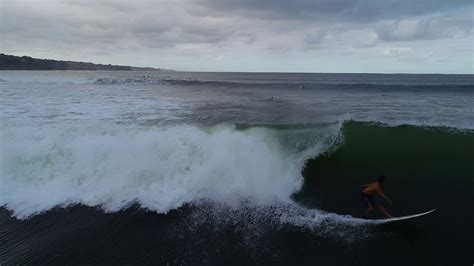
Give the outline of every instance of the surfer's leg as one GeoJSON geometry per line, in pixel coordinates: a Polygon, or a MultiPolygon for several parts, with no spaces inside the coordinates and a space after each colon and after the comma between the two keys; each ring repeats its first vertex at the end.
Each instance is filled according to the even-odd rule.
{"type": "Polygon", "coordinates": [[[373,206],[369,200],[365,199],[366,204],[368,207],[365,214],[366,214],[366,216],[373,210],[373,206]]]}
{"type": "Polygon", "coordinates": [[[370,206],[369,207],[366,211],[365,216],[368,217],[369,213],[374,209],[372,208],[374,207],[370,206]]]}
{"type": "Polygon", "coordinates": [[[372,204],[370,199],[365,195],[362,192],[362,199],[365,206],[367,208],[364,215],[365,218],[368,218],[368,214],[373,210],[373,204],[372,204]]]}
{"type": "Polygon", "coordinates": [[[378,202],[377,206],[383,214],[387,216],[389,218],[393,218],[393,216],[391,216],[383,206],[379,203],[378,202]]]}

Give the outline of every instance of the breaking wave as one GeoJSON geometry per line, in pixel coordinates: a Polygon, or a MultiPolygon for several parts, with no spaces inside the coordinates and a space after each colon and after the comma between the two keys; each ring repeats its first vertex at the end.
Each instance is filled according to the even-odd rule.
{"type": "Polygon", "coordinates": [[[308,129],[285,130],[257,127],[238,130],[232,125],[221,125],[206,129],[189,126],[178,126],[166,128],[150,127],[47,127],[37,128],[19,127],[2,130],[2,151],[0,204],[11,210],[16,217],[23,218],[46,211],[57,206],[67,206],[73,204],[82,204],[88,206],[99,206],[106,211],[113,212],[137,203],[144,208],[164,214],[187,203],[195,203],[203,200],[233,206],[249,201],[256,205],[268,205],[291,202],[290,196],[300,188],[302,183],[301,169],[305,158],[312,157],[326,150],[339,132],[339,125],[308,129]],[[306,143],[297,141],[302,135],[308,135],[306,143]]]}
{"type": "MultiPolygon", "coordinates": [[[[424,141],[446,137],[463,142],[471,137],[472,131],[439,128],[399,127],[393,129],[380,125],[349,121],[329,124],[272,125],[243,125],[223,124],[208,128],[189,126],[175,126],[167,127],[147,126],[90,125],[86,127],[70,126],[16,127],[6,128],[1,131],[3,156],[0,167],[0,205],[10,210],[16,218],[25,219],[57,207],[65,207],[77,204],[100,208],[106,212],[116,212],[136,204],[142,208],[159,213],[166,213],[186,205],[201,206],[215,206],[217,210],[232,210],[238,213],[253,213],[282,224],[288,224],[309,229],[321,226],[375,224],[379,222],[359,219],[349,215],[340,215],[323,210],[316,206],[304,207],[293,197],[302,191],[304,169],[316,169],[314,159],[323,154],[328,155],[339,150],[348,137],[351,144],[355,136],[376,135],[372,130],[385,131],[397,133],[399,137],[412,141],[422,135],[424,141]]],[[[352,161],[365,157],[363,149],[352,161]]],[[[432,149],[446,149],[440,144],[432,149]]],[[[430,155],[438,152],[425,151],[430,155]]],[[[371,148],[368,142],[364,147],[371,148]]],[[[391,148],[387,145],[388,154],[391,148]]]]}

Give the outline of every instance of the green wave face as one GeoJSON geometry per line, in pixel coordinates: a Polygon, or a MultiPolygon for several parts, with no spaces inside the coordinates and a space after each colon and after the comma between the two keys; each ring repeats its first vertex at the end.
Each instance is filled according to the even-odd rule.
{"type": "MultiPolygon", "coordinates": [[[[390,206],[378,198],[393,216],[403,216],[427,211],[436,207],[436,212],[418,218],[378,226],[373,229],[373,239],[367,243],[357,244],[357,248],[369,248],[372,254],[378,254],[382,260],[391,254],[404,256],[415,251],[426,264],[436,264],[448,254],[450,258],[455,254],[469,254],[469,249],[473,243],[472,238],[474,234],[472,204],[474,200],[474,133],[454,131],[451,129],[423,128],[411,126],[389,127],[357,122],[346,122],[342,130],[345,142],[334,152],[324,154],[307,162],[303,171],[304,183],[301,191],[294,195],[294,199],[305,205],[340,214],[349,214],[361,218],[365,209],[361,196],[361,185],[376,179],[380,173],[387,176],[384,186],[384,192],[394,203],[390,206]],[[387,237],[387,241],[377,241],[387,237]]],[[[383,217],[377,213],[370,218],[383,217]]]]}
{"type": "MultiPolygon", "coordinates": [[[[344,144],[332,153],[327,153],[307,161],[303,171],[304,183],[302,190],[293,196],[296,200],[306,205],[329,211],[360,216],[363,211],[360,186],[374,180],[380,173],[387,177],[384,187],[385,194],[395,202],[389,208],[394,216],[406,215],[439,208],[439,216],[447,220],[457,216],[456,225],[470,227],[473,219],[472,212],[468,211],[474,199],[474,166],[473,162],[474,146],[474,132],[463,132],[437,128],[423,128],[411,126],[387,127],[379,125],[351,121],[344,124],[343,128],[344,144]]],[[[449,221],[451,227],[454,221],[449,221]]]]}

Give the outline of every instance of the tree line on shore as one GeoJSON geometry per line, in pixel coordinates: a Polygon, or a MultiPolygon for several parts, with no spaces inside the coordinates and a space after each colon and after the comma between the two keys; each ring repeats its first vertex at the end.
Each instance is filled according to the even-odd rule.
{"type": "Polygon", "coordinates": [[[39,59],[26,56],[17,56],[2,54],[0,54],[0,70],[119,70],[123,71],[140,70],[158,70],[153,68],[144,68],[128,66],[114,65],[96,64],[88,62],[65,61],[48,59],[39,59]]]}

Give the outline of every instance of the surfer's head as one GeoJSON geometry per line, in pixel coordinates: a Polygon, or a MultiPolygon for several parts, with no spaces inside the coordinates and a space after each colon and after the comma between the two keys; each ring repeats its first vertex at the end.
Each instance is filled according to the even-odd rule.
{"type": "Polygon", "coordinates": [[[385,176],[384,175],[380,175],[377,180],[379,183],[384,183],[385,179],[385,176]]]}

